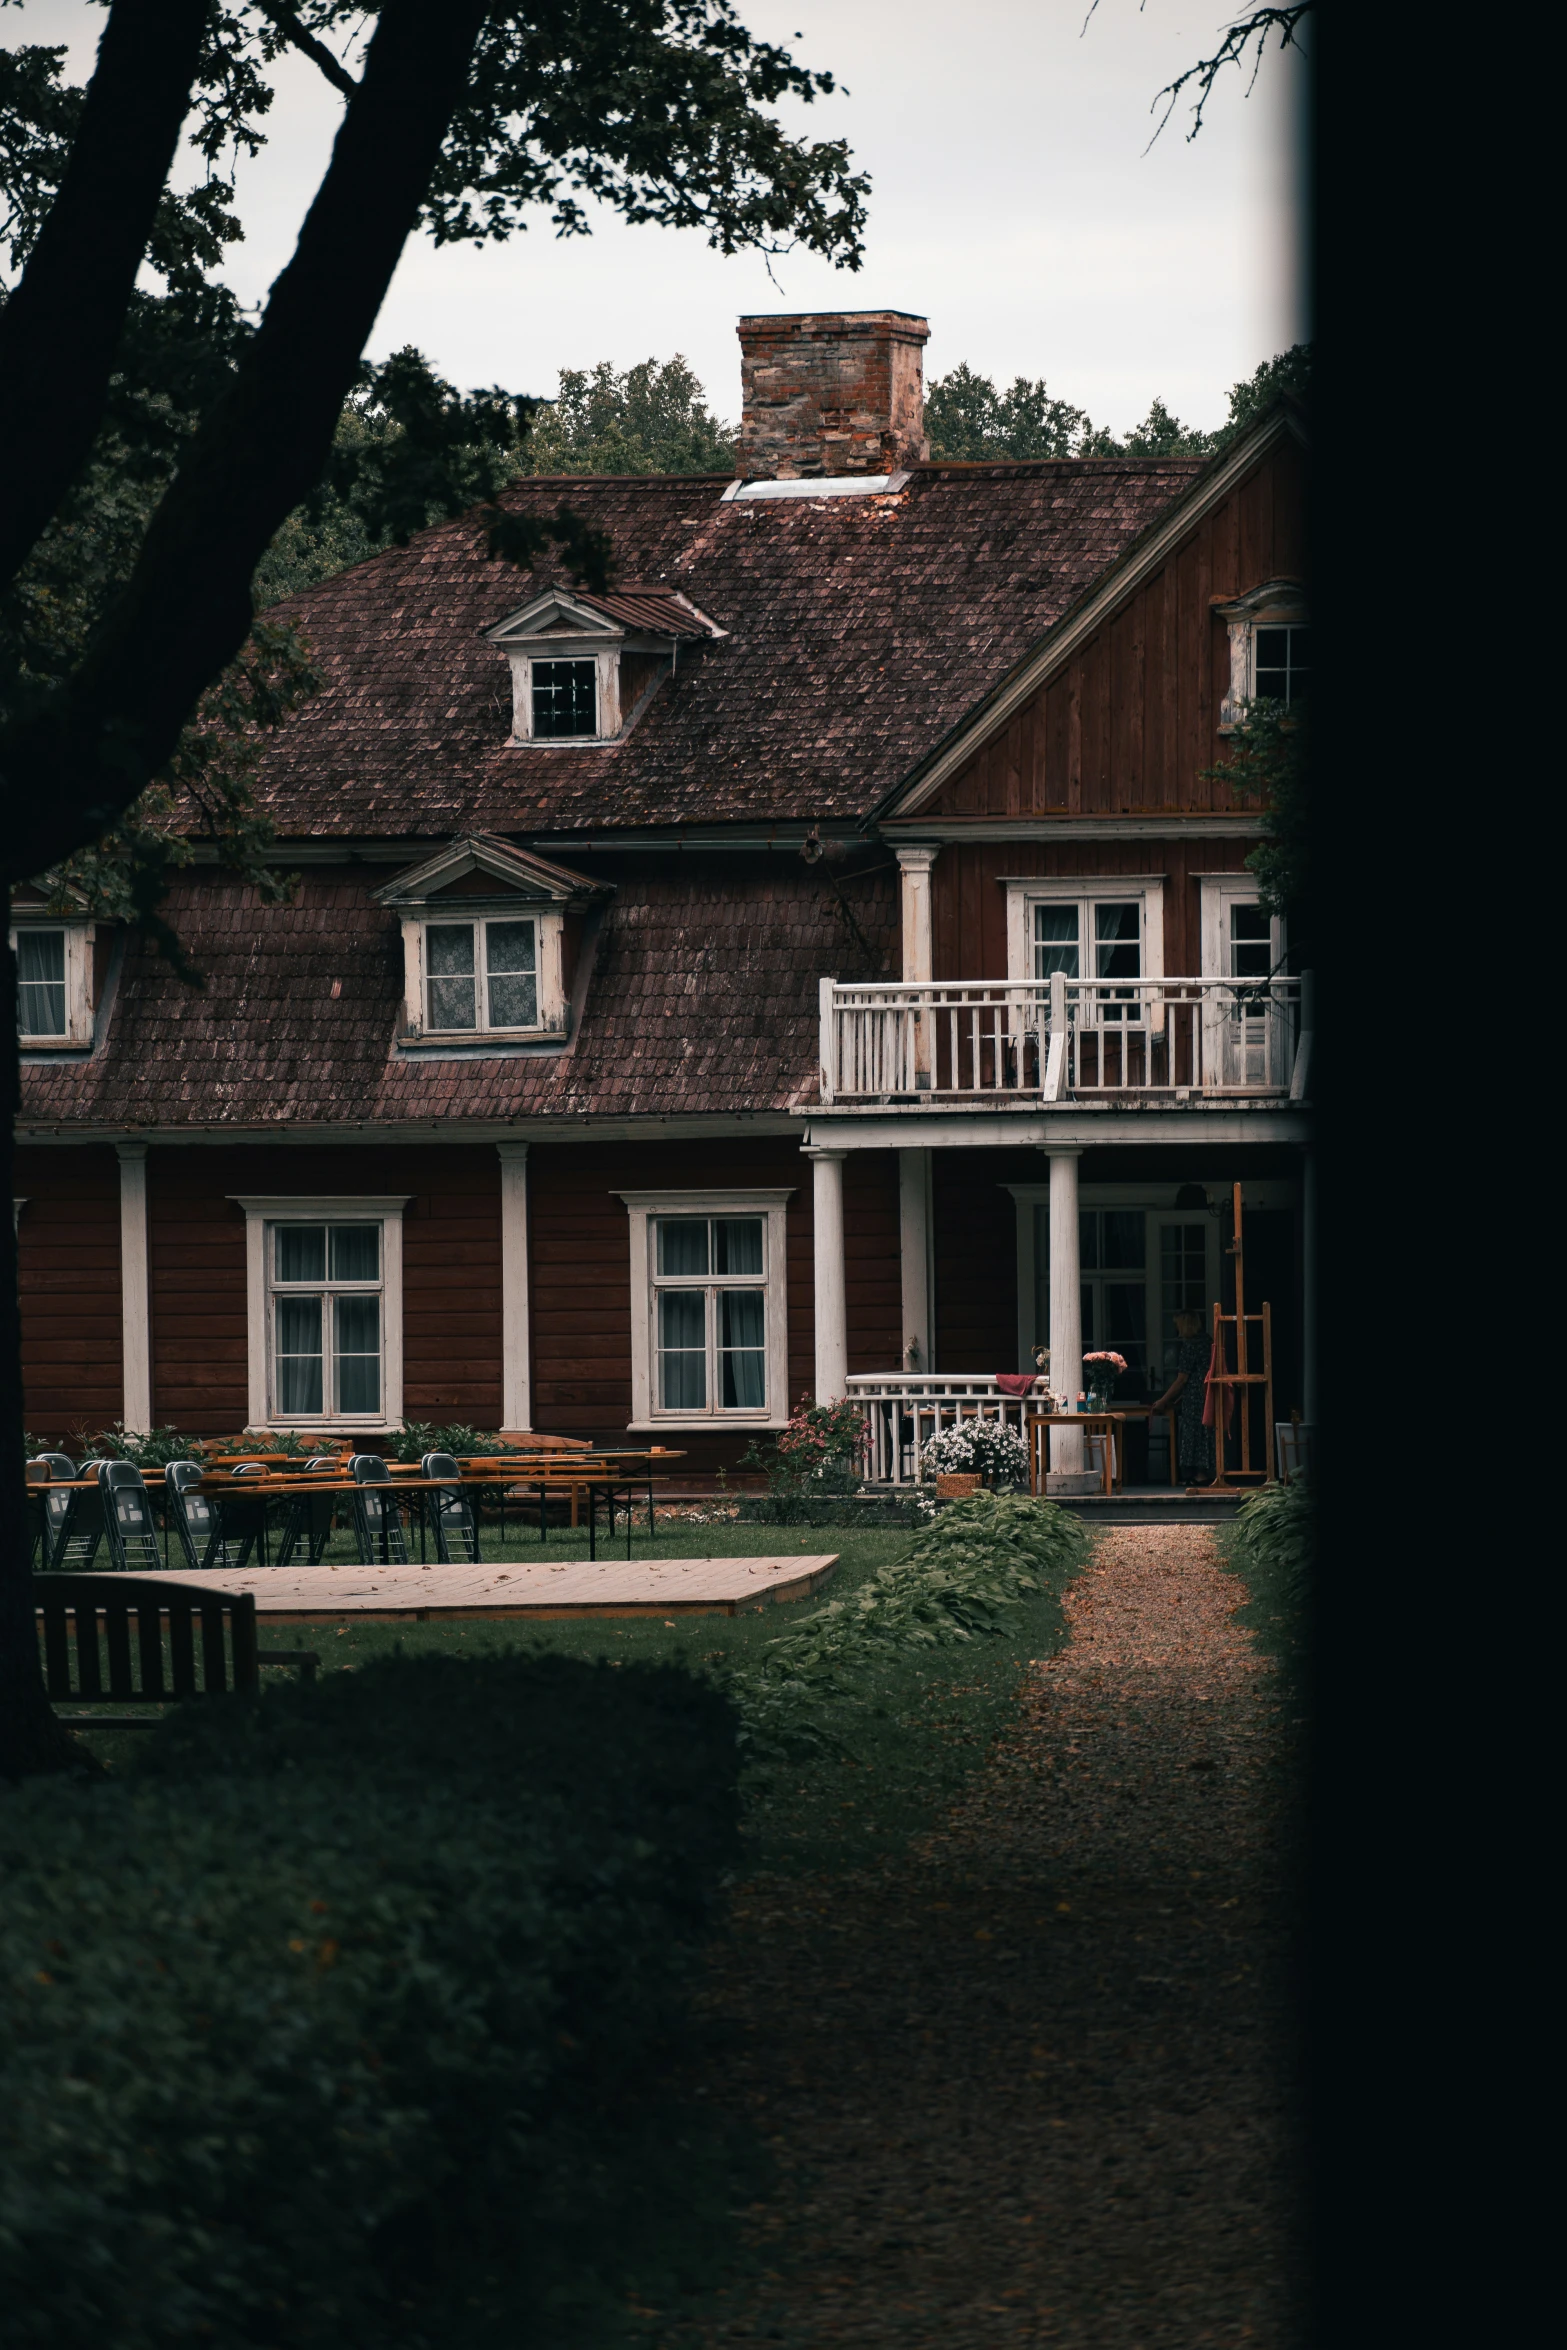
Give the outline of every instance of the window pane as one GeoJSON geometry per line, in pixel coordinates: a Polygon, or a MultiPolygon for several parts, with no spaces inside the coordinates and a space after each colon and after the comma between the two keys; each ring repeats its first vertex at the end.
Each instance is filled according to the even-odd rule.
{"type": "Polygon", "coordinates": [[[764,1269],[763,1250],[763,1220],[759,1217],[714,1219],[714,1271],[727,1276],[761,1275],[764,1269]]]}
{"type": "Polygon", "coordinates": [[[1164,1371],[1169,1376],[1177,1367],[1179,1341],[1173,1321],[1177,1312],[1190,1309],[1206,1316],[1206,1226],[1201,1223],[1162,1226],[1160,1236],[1161,1345],[1164,1371]]]}
{"type": "Polygon", "coordinates": [[[321,1281],[325,1276],[326,1252],[326,1231],[325,1226],[287,1223],[274,1226],[275,1242],[275,1277],[278,1282],[321,1281]]]}
{"type": "Polygon", "coordinates": [[[1271,932],[1271,918],[1259,903],[1234,902],[1231,906],[1231,937],[1236,940],[1269,940],[1271,932]]]}
{"type": "MultiPolygon", "coordinates": [[[[1129,1369],[1124,1391],[1129,1392],[1141,1386],[1146,1364],[1146,1289],[1142,1282],[1112,1282],[1104,1284],[1104,1346],[1124,1356],[1129,1369]]],[[[1116,1383],[1117,1391],[1122,1391],[1122,1382],[1118,1374],[1116,1383]]]]}
{"type": "Polygon", "coordinates": [[[659,1386],[661,1407],[673,1410],[698,1410],[706,1408],[706,1293],[702,1291],[662,1292],[658,1300],[659,1364],[659,1386]]]}
{"type": "Polygon", "coordinates": [[[532,1027],[537,1025],[537,996],[535,926],[531,921],[491,923],[486,927],[486,966],[488,982],[489,1023],[490,1027],[532,1027]]]}
{"type": "Polygon", "coordinates": [[[476,1027],[476,990],[474,974],[474,936],[472,924],[427,926],[426,941],[430,1024],[437,1029],[472,1029],[476,1027]]]}
{"type": "Polygon", "coordinates": [[[276,1378],[277,1409],[283,1414],[314,1414],[322,1412],[321,1299],[313,1297],[283,1297],[275,1302],[276,1378]]]}
{"type": "Polygon", "coordinates": [[[1142,1210],[1105,1210],[1103,1216],[1103,1262],[1106,1268],[1121,1270],[1143,1267],[1145,1262],[1146,1219],[1142,1210]]]}
{"type": "Polygon", "coordinates": [[[374,1223],[333,1225],[330,1229],[331,1278],[335,1281],[377,1281],[380,1276],[380,1227],[374,1223]]]}
{"type": "Polygon", "coordinates": [[[597,731],[596,663],[592,660],[534,661],[532,671],[533,734],[539,739],[594,735],[597,731]]]}
{"type": "Polygon", "coordinates": [[[1099,1239],[1099,1211],[1079,1211],[1079,1245],[1080,1265],[1083,1270],[1097,1269],[1100,1262],[1098,1245],[1099,1239]]]}
{"type": "Polygon", "coordinates": [[[765,1293],[760,1289],[719,1292],[720,1334],[723,1407],[730,1409],[760,1409],[765,1407],[765,1293]]]}
{"type": "Polygon", "coordinates": [[[62,931],[23,931],[18,931],[16,950],[19,992],[18,1033],[33,1036],[63,1036],[66,1032],[65,941],[62,931]]]}
{"type": "Polygon", "coordinates": [[[377,1296],[339,1296],[334,1302],[334,1362],[337,1409],[341,1412],[378,1412],[380,1408],[380,1302],[377,1296]]]}
{"type": "Polygon", "coordinates": [[[1235,978],[1266,979],[1272,970],[1271,929],[1270,917],[1258,906],[1253,904],[1236,904],[1231,907],[1230,975],[1235,978]]]}
{"type": "Polygon", "coordinates": [[[1076,905],[1035,905],[1034,910],[1034,977],[1047,978],[1057,971],[1072,979],[1079,976],[1078,940],[1079,936],[1079,913],[1076,905]]]}
{"type": "Polygon", "coordinates": [[[1103,903],[1095,905],[1096,972],[1098,977],[1135,979],[1141,976],[1140,945],[1140,905],[1135,902],[1125,903],[1103,903]]]}
{"type": "Polygon", "coordinates": [[[657,1268],[660,1275],[675,1277],[703,1276],[709,1271],[708,1241],[709,1227],[707,1218],[678,1217],[657,1219],[657,1268]]]}

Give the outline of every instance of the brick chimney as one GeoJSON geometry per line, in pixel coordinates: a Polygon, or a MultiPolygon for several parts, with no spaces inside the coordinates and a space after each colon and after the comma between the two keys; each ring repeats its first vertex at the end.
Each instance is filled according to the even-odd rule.
{"type": "Polygon", "coordinates": [[[930,331],[925,318],[894,311],[745,316],[737,323],[742,350],[742,423],[736,470],[742,479],[792,479],[839,475],[884,475],[924,460],[922,348],[930,331]]]}

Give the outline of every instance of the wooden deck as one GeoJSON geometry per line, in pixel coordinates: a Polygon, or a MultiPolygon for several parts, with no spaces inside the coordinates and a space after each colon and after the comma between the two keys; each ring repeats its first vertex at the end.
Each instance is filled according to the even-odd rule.
{"type": "Polygon", "coordinates": [[[347,1617],[388,1622],[504,1617],[532,1618],[659,1617],[706,1613],[734,1614],[808,1596],[824,1583],[838,1564],[838,1553],[791,1556],[727,1556],[472,1565],[390,1565],[322,1564],[312,1567],[189,1572],[149,1578],[220,1591],[253,1591],[259,1619],[267,1624],[320,1623],[347,1617]]]}

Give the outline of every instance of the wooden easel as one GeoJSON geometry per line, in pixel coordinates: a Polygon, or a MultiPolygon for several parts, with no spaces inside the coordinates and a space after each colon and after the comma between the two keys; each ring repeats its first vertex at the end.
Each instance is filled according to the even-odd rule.
{"type": "Polygon", "coordinates": [[[1214,1425],[1216,1470],[1212,1488],[1236,1490],[1238,1480],[1272,1481],[1274,1407],[1270,1304],[1265,1300],[1256,1315],[1245,1312],[1242,1185],[1238,1181],[1233,1188],[1234,1235],[1229,1251],[1235,1263],[1235,1312],[1226,1316],[1222,1311],[1222,1298],[1214,1306],[1214,1339],[1221,1367],[1227,1362],[1223,1331],[1232,1324],[1237,1332],[1236,1369],[1221,1368],[1209,1382],[1215,1393],[1214,1425]],[[1264,1390],[1263,1462],[1260,1468],[1252,1464],[1249,1404],[1249,1388],[1260,1384],[1264,1390]],[[1225,1462],[1225,1426],[1229,1390],[1242,1389],[1239,1399],[1240,1460],[1230,1469],[1225,1462]],[[1261,1330],[1262,1367],[1259,1371],[1249,1368],[1248,1328],[1259,1325],[1261,1330]]]}

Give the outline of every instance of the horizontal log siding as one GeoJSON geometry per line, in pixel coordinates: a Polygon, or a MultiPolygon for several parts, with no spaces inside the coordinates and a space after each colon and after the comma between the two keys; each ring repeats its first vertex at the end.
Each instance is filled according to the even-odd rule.
{"type": "Polygon", "coordinates": [[[1166,972],[1191,976],[1201,972],[1201,912],[1199,875],[1243,870],[1250,845],[1243,839],[1141,839],[1122,841],[1048,841],[950,843],[942,848],[932,874],[934,977],[939,980],[998,979],[1007,977],[1006,877],[1164,875],[1164,960],[1166,972]]]}
{"type": "Polygon", "coordinates": [[[1017,817],[1187,811],[1231,812],[1239,805],[1225,783],[1202,773],[1223,760],[1226,744],[1218,732],[1219,709],[1229,684],[1228,631],[1211,606],[1279,576],[1304,577],[1304,456],[1292,443],[1280,446],[1203,521],[1167,561],[969,764],[948,782],[922,816],[1017,817]]]}
{"type": "MultiPolygon", "coordinates": [[[[535,1426],[543,1430],[624,1442],[631,1411],[629,1215],[618,1193],[637,1189],[792,1188],[787,1225],[789,1403],[814,1389],[814,1322],[812,1170],[794,1142],[780,1138],[659,1145],[537,1145],[529,1157],[535,1426]]],[[[896,1157],[890,1153],[853,1154],[845,1165],[845,1213],[851,1369],[885,1369],[897,1365],[901,1317],[896,1157]]],[[[686,1455],[676,1474],[707,1475],[734,1464],[751,1437],[718,1432],[671,1435],[686,1455]]]]}
{"type": "Polygon", "coordinates": [[[15,1156],[15,1195],[26,1200],[17,1227],[25,1426],[32,1435],[56,1446],[69,1443],[79,1428],[95,1432],[122,1417],[123,1399],[120,1299],[120,1189],[118,1160],[109,1146],[58,1151],[23,1148],[15,1156]]]}

